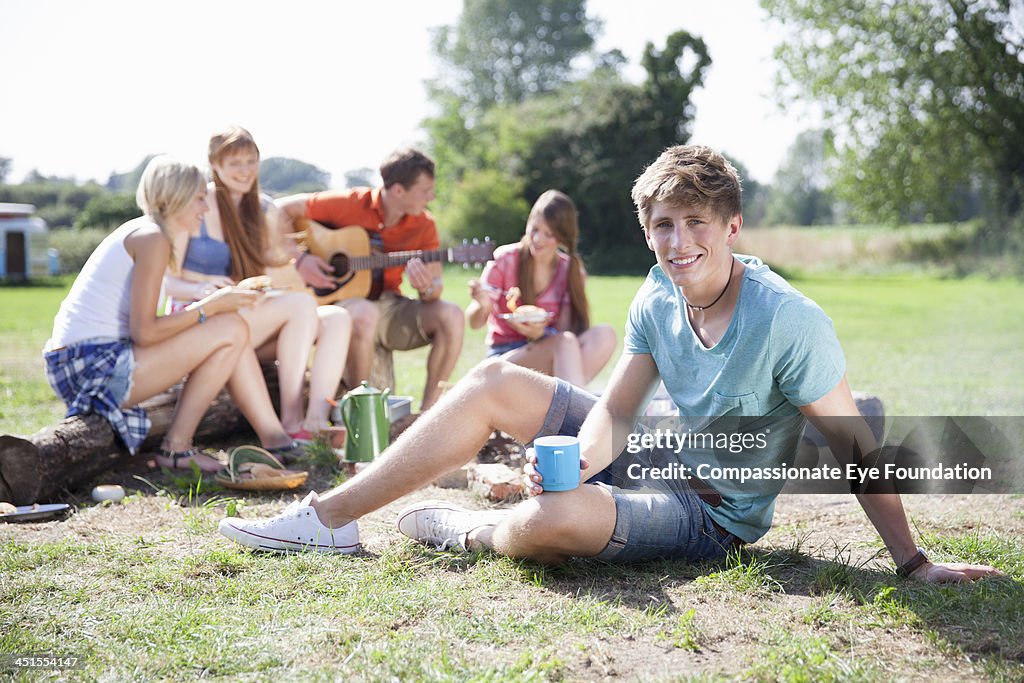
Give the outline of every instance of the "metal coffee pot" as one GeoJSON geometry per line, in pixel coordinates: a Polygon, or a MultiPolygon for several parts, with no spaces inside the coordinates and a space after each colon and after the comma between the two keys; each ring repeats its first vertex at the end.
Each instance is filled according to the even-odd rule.
{"type": "Polygon", "coordinates": [[[390,411],[387,398],[391,389],[382,391],[370,386],[365,380],[361,385],[345,394],[337,409],[347,430],[345,461],[352,462],[370,462],[385,449],[389,443],[390,411]]]}

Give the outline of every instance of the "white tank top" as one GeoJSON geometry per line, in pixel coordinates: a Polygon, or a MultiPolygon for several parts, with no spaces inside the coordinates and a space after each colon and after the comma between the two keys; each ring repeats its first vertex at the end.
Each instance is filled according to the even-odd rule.
{"type": "Polygon", "coordinates": [[[146,217],[125,223],[105,238],[90,256],[61,306],[55,319],[53,333],[43,351],[47,351],[91,339],[115,340],[128,338],[130,334],[129,324],[131,281],[135,263],[124,247],[125,238],[145,224],[146,217]]]}

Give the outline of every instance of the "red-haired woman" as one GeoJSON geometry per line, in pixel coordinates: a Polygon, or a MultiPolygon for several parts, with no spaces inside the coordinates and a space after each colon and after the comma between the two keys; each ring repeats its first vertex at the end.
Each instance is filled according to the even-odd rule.
{"type": "MultiPolygon", "coordinates": [[[[182,244],[178,272],[168,279],[168,290],[175,297],[197,298],[212,288],[265,273],[269,267],[281,265],[283,259],[275,252],[273,226],[276,210],[270,198],[259,191],[259,151],[251,134],[239,126],[230,126],[210,137],[208,153],[213,178],[209,188],[214,200],[203,224],[182,244]]],[[[344,369],[351,332],[351,319],[347,311],[337,306],[318,306],[314,298],[303,291],[289,291],[269,296],[258,306],[242,313],[250,327],[250,340],[262,360],[277,360],[280,394],[280,419],[287,431],[295,440],[306,441],[328,424],[329,400],[334,398],[344,369]],[[318,349],[313,362],[308,405],[304,405],[301,394],[314,340],[318,349]]]]}

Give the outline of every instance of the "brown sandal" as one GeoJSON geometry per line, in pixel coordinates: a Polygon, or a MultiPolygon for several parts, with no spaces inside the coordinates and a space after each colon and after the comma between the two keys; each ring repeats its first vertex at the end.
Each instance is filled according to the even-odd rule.
{"type": "Polygon", "coordinates": [[[308,477],[308,472],[285,469],[281,462],[265,449],[253,446],[240,446],[230,451],[228,465],[217,473],[215,477],[216,481],[227,488],[251,491],[267,491],[292,489],[302,485],[308,477]]]}
{"type": "Polygon", "coordinates": [[[162,458],[170,460],[170,465],[162,465],[158,460],[158,464],[171,470],[184,471],[191,471],[193,464],[199,468],[200,472],[207,474],[215,473],[217,469],[203,469],[196,459],[196,455],[202,455],[202,451],[195,447],[182,451],[170,451],[161,447],[157,454],[158,458],[162,458]],[[184,460],[189,460],[183,464],[184,460]]]}

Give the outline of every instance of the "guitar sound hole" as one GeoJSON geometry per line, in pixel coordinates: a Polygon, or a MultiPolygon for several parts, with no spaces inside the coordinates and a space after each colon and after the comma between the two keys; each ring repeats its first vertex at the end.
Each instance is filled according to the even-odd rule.
{"type": "Polygon", "coordinates": [[[341,279],[349,272],[349,260],[348,256],[342,253],[337,253],[332,256],[329,261],[330,265],[334,268],[334,277],[341,279]]]}
{"type": "Polygon", "coordinates": [[[354,274],[349,272],[349,260],[348,256],[342,253],[336,253],[328,261],[334,270],[335,285],[328,288],[314,288],[314,293],[318,296],[326,296],[336,291],[350,281],[354,274]]]}

